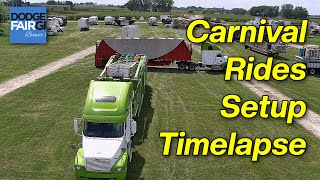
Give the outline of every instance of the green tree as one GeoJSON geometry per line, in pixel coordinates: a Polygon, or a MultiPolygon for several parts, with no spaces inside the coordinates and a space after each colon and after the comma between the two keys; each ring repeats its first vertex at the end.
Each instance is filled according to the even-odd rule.
{"type": "Polygon", "coordinates": [[[256,7],[252,7],[249,11],[250,15],[254,16],[271,17],[277,17],[279,14],[279,6],[254,6],[256,7]]]}
{"type": "Polygon", "coordinates": [[[152,10],[156,12],[166,12],[171,11],[172,7],[174,3],[174,1],[172,0],[152,0],[152,10]]]}
{"type": "Polygon", "coordinates": [[[230,10],[232,11],[231,12],[236,15],[245,15],[247,12],[248,11],[242,8],[234,8],[230,10]]]}
{"type": "Polygon", "coordinates": [[[47,3],[47,5],[55,5],[57,3],[53,0],[48,0],[47,3]]]}
{"type": "Polygon", "coordinates": [[[7,21],[9,12],[8,13],[9,10],[8,9],[4,4],[4,2],[0,2],[0,23],[3,23],[7,21]]]}
{"type": "Polygon", "coordinates": [[[281,7],[281,13],[282,17],[287,18],[293,18],[294,16],[294,6],[291,4],[283,4],[281,7]]]}
{"type": "Polygon", "coordinates": [[[134,11],[148,11],[150,9],[151,5],[151,0],[129,0],[125,5],[129,10],[134,11]]]}
{"type": "Polygon", "coordinates": [[[294,9],[294,18],[299,19],[305,19],[307,18],[309,14],[307,9],[303,7],[299,6],[296,6],[294,9]]]}

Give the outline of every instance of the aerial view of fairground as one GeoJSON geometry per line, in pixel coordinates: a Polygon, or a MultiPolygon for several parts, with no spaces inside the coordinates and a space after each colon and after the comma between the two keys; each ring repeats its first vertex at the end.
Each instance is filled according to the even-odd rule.
{"type": "Polygon", "coordinates": [[[170,180],[259,179],[320,179],[320,2],[316,0],[232,0],[228,1],[182,0],[81,0],[77,1],[37,0],[0,0],[0,173],[0,179],[7,180],[25,179],[46,180],[56,179],[79,180],[147,180],[166,179],[170,180]]]}

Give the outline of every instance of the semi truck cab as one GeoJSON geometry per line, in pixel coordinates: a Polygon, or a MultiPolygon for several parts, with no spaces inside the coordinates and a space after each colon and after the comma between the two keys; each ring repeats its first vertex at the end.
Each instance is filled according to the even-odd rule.
{"type": "Polygon", "coordinates": [[[214,44],[209,42],[206,42],[202,44],[201,49],[201,57],[202,63],[201,61],[201,66],[205,66],[209,67],[213,70],[224,70],[228,59],[228,57],[223,55],[223,53],[220,49],[220,48],[215,45],[214,44]]]}
{"type": "Polygon", "coordinates": [[[131,138],[136,132],[136,121],[133,120],[132,113],[132,100],[133,86],[131,82],[91,81],[85,106],[82,119],[74,119],[74,129],[76,133],[82,136],[82,147],[78,151],[75,158],[75,173],[77,179],[104,178],[110,178],[125,179],[128,160],[130,161],[132,157],[131,138]],[[78,132],[81,129],[81,133],[78,132]]]}
{"type": "Polygon", "coordinates": [[[147,57],[133,54],[122,54],[124,55],[114,56],[110,58],[105,68],[96,81],[91,80],[82,116],[83,117],[74,119],[74,129],[75,133],[82,136],[82,146],[77,152],[75,159],[75,175],[77,180],[100,179],[114,179],[121,180],[126,178],[128,162],[132,159],[132,138],[135,134],[137,130],[137,122],[133,119],[138,116],[143,101],[147,71],[147,57]]]}

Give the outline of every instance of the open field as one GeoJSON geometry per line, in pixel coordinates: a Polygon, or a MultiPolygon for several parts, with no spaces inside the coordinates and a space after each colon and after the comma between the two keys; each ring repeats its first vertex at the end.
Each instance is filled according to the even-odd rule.
{"type": "MultiPolygon", "coordinates": [[[[133,162],[129,165],[128,179],[268,179],[314,179],[318,179],[320,170],[320,141],[312,134],[296,123],[289,125],[285,124],[285,120],[277,120],[271,119],[263,120],[259,118],[248,120],[240,117],[232,120],[223,119],[219,114],[223,97],[228,94],[237,94],[244,100],[260,100],[257,96],[247,88],[235,81],[225,82],[223,73],[202,71],[198,72],[179,71],[175,69],[163,69],[149,68],[148,83],[141,115],[138,119],[138,130],[134,140],[136,152],[133,157],[133,162]],[[181,157],[173,156],[165,157],[161,155],[164,142],[159,136],[159,131],[186,131],[188,137],[206,137],[210,139],[221,137],[228,139],[231,132],[237,132],[239,137],[266,137],[273,139],[280,137],[291,139],[295,137],[303,137],[308,144],[307,152],[302,156],[296,156],[287,155],[282,157],[270,156],[261,156],[258,162],[254,163],[250,161],[250,157],[225,156],[221,157],[210,156],[206,157],[181,157]]],[[[0,118],[2,122],[0,145],[1,153],[0,179],[74,179],[73,170],[75,152],[80,142],[80,138],[73,133],[73,117],[80,117],[90,80],[95,79],[101,70],[94,69],[94,55],[91,55],[81,61],[60,70],[29,85],[1,98],[0,118]]],[[[67,31],[55,37],[50,37],[48,45],[38,46],[9,45],[7,38],[5,43],[0,38],[0,43],[6,47],[7,51],[0,49],[0,54],[5,55],[0,64],[1,70],[0,81],[29,71],[90,46],[94,45],[95,41],[108,36],[120,36],[121,30],[117,27],[99,25],[86,32],[77,31],[76,23],[72,22],[67,27],[76,31],[67,31]],[[23,66],[14,66],[21,63],[21,59],[29,59],[23,66]],[[60,51],[50,53],[50,48],[60,51]]],[[[292,98],[305,100],[311,109],[320,114],[320,93],[314,89],[319,89],[320,77],[308,77],[305,81],[299,82],[267,82],[271,85],[292,98]]],[[[147,24],[139,24],[141,37],[184,37],[185,31],[165,28],[161,25],[150,28],[147,24]]],[[[265,56],[244,49],[243,45],[236,43],[219,45],[228,56],[255,56],[259,62],[265,61],[265,56]]],[[[289,48],[288,52],[276,60],[291,63],[292,59],[298,50],[294,48],[289,48]]],[[[194,62],[199,60],[199,52],[194,51],[194,62]]]]}
{"type": "MultiPolygon", "coordinates": [[[[297,124],[291,125],[286,125],[284,120],[262,120],[258,118],[251,120],[240,118],[232,120],[227,120],[220,117],[219,112],[222,98],[227,94],[236,93],[244,99],[259,99],[252,93],[235,81],[225,82],[223,74],[202,72],[196,73],[183,72],[172,69],[150,69],[147,90],[141,116],[138,120],[138,133],[134,139],[136,151],[129,167],[128,179],[160,179],[213,179],[222,177],[235,179],[264,179],[267,174],[270,178],[279,179],[294,178],[317,179],[320,168],[319,154],[320,142],[310,133],[297,124]],[[270,156],[260,157],[259,163],[252,163],[249,157],[216,157],[212,156],[204,157],[178,157],[174,156],[162,157],[163,139],[159,138],[159,131],[178,131],[185,130],[189,136],[200,137],[224,137],[228,139],[228,134],[234,131],[241,137],[268,137],[272,139],[278,137],[286,137],[290,139],[294,137],[304,137],[308,143],[308,151],[301,157],[288,156],[280,157],[270,156]]],[[[1,143],[2,154],[0,172],[0,179],[73,179],[73,163],[75,151],[74,147],[80,142],[80,138],[73,134],[72,119],[80,115],[90,80],[95,78],[100,71],[95,69],[92,65],[92,55],[82,61],[61,70],[50,76],[44,78],[1,99],[2,103],[7,105],[0,109],[0,116],[2,120],[1,143]]]]}
{"type": "Polygon", "coordinates": [[[315,35],[315,36],[311,38],[307,38],[305,44],[316,45],[320,45],[320,35],[315,35]]]}

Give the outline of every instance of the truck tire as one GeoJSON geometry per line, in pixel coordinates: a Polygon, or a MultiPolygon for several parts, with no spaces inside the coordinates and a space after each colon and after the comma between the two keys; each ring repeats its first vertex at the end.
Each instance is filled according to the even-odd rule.
{"type": "Polygon", "coordinates": [[[311,75],[315,75],[316,74],[316,70],[312,68],[312,69],[309,70],[309,72],[311,75]]]}
{"type": "Polygon", "coordinates": [[[188,69],[191,71],[195,71],[196,69],[196,65],[194,63],[190,63],[188,66],[188,69]]]}
{"type": "Polygon", "coordinates": [[[187,66],[186,63],[185,63],[181,62],[183,63],[178,63],[178,68],[181,70],[185,70],[187,66]]]}

